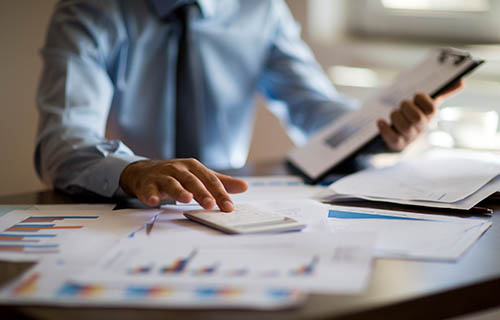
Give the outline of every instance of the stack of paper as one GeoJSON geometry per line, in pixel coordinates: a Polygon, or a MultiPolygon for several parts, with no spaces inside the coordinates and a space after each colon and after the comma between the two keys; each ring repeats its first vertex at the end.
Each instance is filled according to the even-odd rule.
{"type": "Polygon", "coordinates": [[[335,182],[325,191],[321,192],[317,196],[325,200],[333,201],[338,198],[353,197],[369,200],[390,202],[402,204],[432,207],[468,210],[489,196],[500,190],[500,160],[498,156],[486,153],[475,153],[458,150],[432,150],[420,156],[393,166],[380,169],[367,169],[343,178],[335,182]]]}
{"type": "Polygon", "coordinates": [[[431,214],[421,214],[398,211],[366,208],[359,208],[348,206],[329,206],[328,221],[331,232],[343,232],[347,230],[358,232],[372,232],[377,234],[377,239],[375,245],[375,256],[383,258],[394,258],[443,261],[456,261],[491,225],[488,218],[464,218],[431,214]]]}
{"type": "Polygon", "coordinates": [[[26,305],[37,304],[68,306],[94,306],[130,308],[201,308],[232,308],[273,309],[289,307],[302,303],[306,299],[306,294],[300,290],[263,287],[248,287],[236,285],[202,285],[184,284],[118,283],[93,281],[85,283],[71,281],[71,277],[84,271],[86,266],[70,264],[62,264],[49,260],[44,260],[26,273],[19,279],[12,282],[0,292],[0,303],[9,305],[16,304],[26,305]]]}
{"type": "MultiPolygon", "coordinates": [[[[38,265],[0,290],[0,303],[15,304],[87,305],[168,308],[240,308],[275,309],[300,304],[310,292],[351,294],[361,292],[366,285],[370,275],[374,237],[373,233],[354,233],[344,232],[332,235],[327,228],[327,207],[316,200],[254,200],[260,206],[270,208],[277,212],[305,220],[309,225],[308,232],[232,237],[186,219],[182,214],[188,207],[171,205],[161,209],[113,211],[109,208],[87,208],[83,210],[59,207],[11,211],[0,218],[0,260],[38,260],[38,265]]],[[[263,188],[272,187],[266,183],[263,188]]]]}

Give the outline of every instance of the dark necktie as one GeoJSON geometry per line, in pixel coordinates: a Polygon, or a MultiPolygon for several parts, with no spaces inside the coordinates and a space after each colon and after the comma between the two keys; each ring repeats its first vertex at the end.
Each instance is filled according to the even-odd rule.
{"type": "Polygon", "coordinates": [[[175,11],[180,20],[181,31],[179,38],[179,45],[177,61],[176,80],[176,136],[175,140],[176,152],[176,158],[183,158],[192,157],[200,159],[201,155],[204,113],[203,98],[202,68],[198,49],[193,38],[193,34],[190,29],[190,22],[199,16],[200,12],[198,6],[194,4],[191,4],[182,6],[175,11]]]}

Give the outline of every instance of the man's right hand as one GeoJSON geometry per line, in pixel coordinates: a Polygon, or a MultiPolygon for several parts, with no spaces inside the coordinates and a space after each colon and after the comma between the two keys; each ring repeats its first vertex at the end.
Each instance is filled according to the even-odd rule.
{"type": "Polygon", "coordinates": [[[215,172],[207,168],[195,159],[174,159],[162,161],[146,160],[138,161],[127,166],[123,171],[120,177],[120,187],[128,194],[136,197],[145,204],[151,206],[157,206],[161,200],[169,197],[183,203],[188,203],[194,198],[203,208],[211,210],[217,204],[222,211],[229,212],[233,210],[234,206],[228,193],[240,193],[246,191],[248,186],[245,181],[215,172]]]}

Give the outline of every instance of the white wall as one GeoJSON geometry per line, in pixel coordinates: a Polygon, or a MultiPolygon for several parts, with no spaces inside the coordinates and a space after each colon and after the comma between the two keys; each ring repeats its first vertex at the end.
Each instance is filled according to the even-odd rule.
{"type": "Polygon", "coordinates": [[[0,195],[16,193],[41,189],[42,185],[37,178],[32,164],[35,132],[37,120],[37,114],[35,106],[35,94],[39,75],[41,68],[41,62],[38,51],[43,42],[46,27],[55,0],[1,0],[0,5],[0,145],[0,195]]]}

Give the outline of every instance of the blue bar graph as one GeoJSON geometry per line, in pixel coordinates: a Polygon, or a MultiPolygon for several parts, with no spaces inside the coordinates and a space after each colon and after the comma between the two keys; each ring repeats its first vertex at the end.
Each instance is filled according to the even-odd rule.
{"type": "Polygon", "coordinates": [[[398,216],[394,216],[377,214],[366,213],[352,212],[337,210],[330,210],[328,216],[329,218],[346,219],[379,219],[398,220],[421,221],[435,221],[428,219],[414,218],[398,216]]]}

